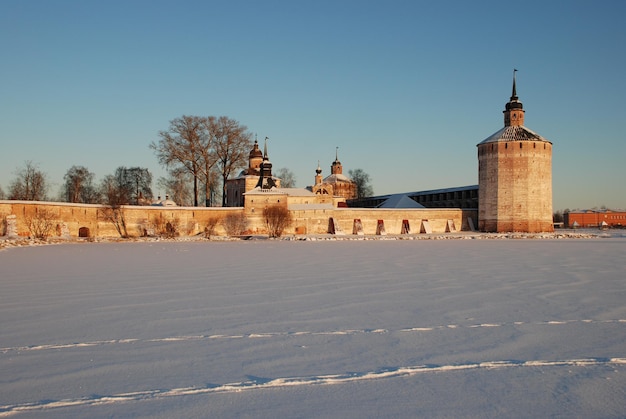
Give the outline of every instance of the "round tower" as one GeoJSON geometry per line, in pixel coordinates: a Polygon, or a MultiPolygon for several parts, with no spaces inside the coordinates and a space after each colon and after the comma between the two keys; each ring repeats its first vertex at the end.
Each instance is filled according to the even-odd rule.
{"type": "Polygon", "coordinates": [[[512,95],[504,110],[504,127],[477,145],[479,165],[479,194],[478,229],[487,232],[553,232],[552,207],[552,143],[524,126],[524,110],[516,91],[516,71],[514,69],[512,95]]]}

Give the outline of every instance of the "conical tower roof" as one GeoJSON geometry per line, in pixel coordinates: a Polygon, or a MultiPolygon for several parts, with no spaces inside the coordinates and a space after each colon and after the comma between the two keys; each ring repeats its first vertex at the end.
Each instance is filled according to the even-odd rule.
{"type": "Polygon", "coordinates": [[[509,101],[505,106],[505,126],[478,144],[512,141],[540,141],[549,142],[548,140],[523,125],[523,106],[517,95],[516,86],[516,74],[517,70],[514,70],[513,79],[512,94],[509,101]],[[517,114],[521,118],[517,124],[510,122],[511,118],[510,117],[511,114],[517,114]]]}

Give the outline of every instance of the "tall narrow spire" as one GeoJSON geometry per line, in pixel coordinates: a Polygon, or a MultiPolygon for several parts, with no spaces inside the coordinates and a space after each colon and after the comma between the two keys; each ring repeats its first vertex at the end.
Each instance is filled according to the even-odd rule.
{"type": "Polygon", "coordinates": [[[513,71],[513,79],[512,92],[511,101],[517,101],[518,99],[516,91],[516,72],[519,70],[515,69],[513,71]]]}
{"type": "Polygon", "coordinates": [[[259,177],[256,187],[263,188],[264,183],[263,183],[265,175],[264,166],[265,166],[264,162],[265,161],[261,162],[259,169],[259,177]]]}
{"type": "Polygon", "coordinates": [[[267,148],[267,143],[268,137],[265,137],[263,156],[263,159],[260,165],[259,170],[260,174],[259,179],[256,186],[265,189],[269,189],[273,184],[271,169],[272,171],[272,164],[269,160],[267,148]]]}
{"type": "Polygon", "coordinates": [[[524,115],[523,104],[519,100],[516,90],[516,75],[517,69],[513,69],[513,74],[512,95],[508,103],[506,103],[504,113],[504,122],[505,126],[522,126],[524,123],[524,115]]]}

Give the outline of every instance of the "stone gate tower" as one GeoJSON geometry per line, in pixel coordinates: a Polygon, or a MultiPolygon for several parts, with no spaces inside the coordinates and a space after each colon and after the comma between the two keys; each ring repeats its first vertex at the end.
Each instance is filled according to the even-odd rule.
{"type": "Polygon", "coordinates": [[[479,165],[479,196],[478,229],[487,232],[553,232],[552,207],[552,143],[524,126],[524,109],[516,94],[516,78],[514,69],[512,95],[504,110],[504,127],[477,145],[479,165]]]}

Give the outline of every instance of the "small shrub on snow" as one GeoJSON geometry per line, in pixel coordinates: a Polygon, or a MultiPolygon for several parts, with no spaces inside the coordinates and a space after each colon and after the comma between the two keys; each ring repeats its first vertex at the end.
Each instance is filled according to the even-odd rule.
{"type": "Polygon", "coordinates": [[[263,211],[264,220],[270,237],[281,237],[285,228],[291,225],[292,220],[291,215],[286,206],[274,205],[266,207],[263,211]]]}
{"type": "Polygon", "coordinates": [[[226,216],[223,223],[226,233],[230,236],[237,236],[242,234],[247,228],[247,219],[243,213],[231,213],[226,216]]]}
{"type": "Polygon", "coordinates": [[[47,209],[39,209],[34,216],[26,217],[26,223],[32,237],[40,239],[45,240],[51,235],[54,230],[56,226],[55,219],[53,212],[47,209]]]}

